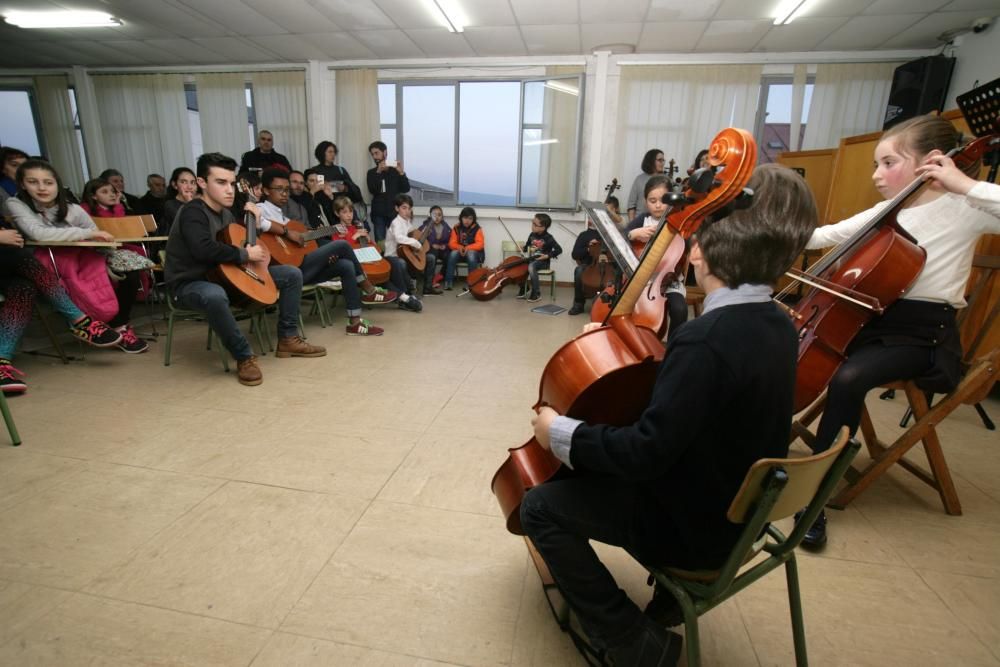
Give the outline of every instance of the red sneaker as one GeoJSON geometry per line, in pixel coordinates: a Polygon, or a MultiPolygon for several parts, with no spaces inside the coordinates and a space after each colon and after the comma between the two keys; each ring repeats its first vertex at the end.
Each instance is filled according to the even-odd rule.
{"type": "Polygon", "coordinates": [[[387,290],[383,288],[376,287],[372,293],[368,294],[363,294],[361,298],[362,303],[366,305],[383,305],[391,303],[397,300],[398,296],[396,292],[387,290]]]}
{"type": "Polygon", "coordinates": [[[381,336],[385,331],[381,328],[373,325],[366,319],[362,319],[356,324],[347,326],[346,331],[347,335],[358,336],[381,336]]]}
{"type": "Polygon", "coordinates": [[[27,386],[23,380],[24,374],[10,364],[0,364],[0,389],[5,394],[14,394],[26,392],[27,386]]]}

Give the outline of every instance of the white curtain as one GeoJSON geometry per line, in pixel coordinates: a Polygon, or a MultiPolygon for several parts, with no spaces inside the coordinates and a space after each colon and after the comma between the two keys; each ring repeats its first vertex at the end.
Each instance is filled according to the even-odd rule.
{"type": "Polygon", "coordinates": [[[275,141],[274,149],[287,157],[294,168],[302,170],[313,164],[311,151],[308,145],[308,134],[305,91],[305,74],[302,70],[288,72],[260,72],[251,74],[254,106],[258,130],[271,130],[275,141]]]}
{"type": "Polygon", "coordinates": [[[877,131],[881,129],[894,71],[899,63],[853,63],[849,64],[819,64],[817,68],[813,93],[802,149],[806,150],[838,147],[841,138],[877,131]]]}
{"type": "Polygon", "coordinates": [[[219,152],[231,157],[239,162],[243,154],[254,147],[255,140],[251,138],[247,112],[245,78],[244,73],[209,73],[196,75],[195,80],[197,94],[203,150],[207,152],[219,152]]]}
{"type": "Polygon", "coordinates": [[[381,138],[377,83],[377,71],[372,69],[360,70],[337,70],[335,79],[336,97],[337,138],[333,139],[340,150],[338,162],[349,171],[356,183],[360,185],[364,183],[371,161],[368,151],[368,144],[381,138]]]}
{"type": "Polygon", "coordinates": [[[59,173],[65,185],[77,192],[82,190],[84,183],[84,176],[79,148],[75,132],[68,90],[68,78],[62,74],[55,76],[39,76],[34,78],[34,85],[38,100],[38,109],[45,141],[47,157],[59,173]]]}
{"type": "Polygon", "coordinates": [[[138,194],[145,192],[146,177],[151,173],[158,173],[167,177],[173,169],[179,166],[194,167],[183,80],[180,74],[152,75],[96,75],[92,78],[103,130],[104,146],[108,162],[105,167],[116,168],[124,174],[128,191],[138,194]]]}
{"type": "Polygon", "coordinates": [[[620,105],[618,115],[618,142],[615,171],[626,195],[635,176],[641,172],[640,164],[646,151],[653,148],[663,151],[667,160],[673,158],[682,169],[690,165],[699,151],[707,147],[718,132],[727,127],[736,127],[753,131],[762,74],[762,65],[713,66],[622,66],[620,81],[620,105]]]}

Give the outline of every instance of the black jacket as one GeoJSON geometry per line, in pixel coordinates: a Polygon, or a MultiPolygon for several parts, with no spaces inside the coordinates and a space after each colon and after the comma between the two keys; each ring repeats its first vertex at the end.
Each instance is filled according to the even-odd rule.
{"type": "Polygon", "coordinates": [[[367,171],[367,188],[372,195],[371,214],[391,221],[395,216],[394,199],[397,194],[409,192],[410,188],[410,183],[405,173],[401,175],[395,168],[389,168],[379,174],[376,167],[367,171]]]}
{"type": "Polygon", "coordinates": [[[228,208],[216,213],[202,199],[196,199],[182,207],[176,222],[171,228],[166,246],[167,263],[165,273],[166,282],[172,285],[197,280],[205,280],[209,271],[222,263],[242,264],[248,261],[246,250],[218,241],[217,233],[234,220],[228,208]]]}
{"type": "Polygon", "coordinates": [[[600,234],[594,229],[586,229],[578,235],[571,253],[573,259],[582,264],[590,264],[592,259],[588,250],[590,242],[594,240],[601,240],[600,234]]]}
{"type": "Polygon", "coordinates": [[[289,172],[293,169],[286,157],[275,151],[266,154],[261,152],[259,147],[251,151],[244,153],[241,159],[239,171],[245,171],[252,168],[267,169],[273,167],[279,167],[289,172]]]}

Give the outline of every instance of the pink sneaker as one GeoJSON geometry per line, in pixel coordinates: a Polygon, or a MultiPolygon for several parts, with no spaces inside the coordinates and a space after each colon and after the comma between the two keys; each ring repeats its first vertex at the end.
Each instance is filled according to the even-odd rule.
{"type": "Polygon", "coordinates": [[[117,330],[122,334],[121,340],[118,344],[119,349],[130,354],[138,354],[148,351],[148,344],[143,340],[136,336],[134,330],[131,326],[127,325],[117,330]]]}
{"type": "Polygon", "coordinates": [[[0,389],[5,394],[14,394],[26,392],[27,386],[23,380],[24,374],[20,371],[11,365],[5,363],[0,365],[0,389]]]}

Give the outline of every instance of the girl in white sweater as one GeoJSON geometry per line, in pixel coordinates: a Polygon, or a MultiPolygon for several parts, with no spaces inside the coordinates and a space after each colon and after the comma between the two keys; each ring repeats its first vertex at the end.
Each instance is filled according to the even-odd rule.
{"type": "MultiPolygon", "coordinates": [[[[944,394],[956,386],[961,376],[961,342],[955,318],[957,310],[965,306],[964,295],[977,242],[983,234],[1000,233],[1000,186],[977,181],[960,171],[945,153],[959,145],[960,135],[948,121],[936,116],[920,116],[888,129],[875,149],[875,170],[872,177],[877,189],[888,201],[920,175],[931,181],[896,216],[901,227],[913,236],[926,253],[926,262],[920,274],[905,295],[864,327],[849,346],[846,359],[829,384],[825,410],[818,429],[816,452],[828,449],[842,425],[856,432],[867,391],[887,383],[902,380],[915,380],[925,390],[944,394]]],[[[841,222],[816,229],[807,248],[824,248],[842,243],[888,204],[884,202],[841,222]]],[[[804,545],[821,546],[826,540],[826,517],[822,514],[804,539],[804,545]]]]}

